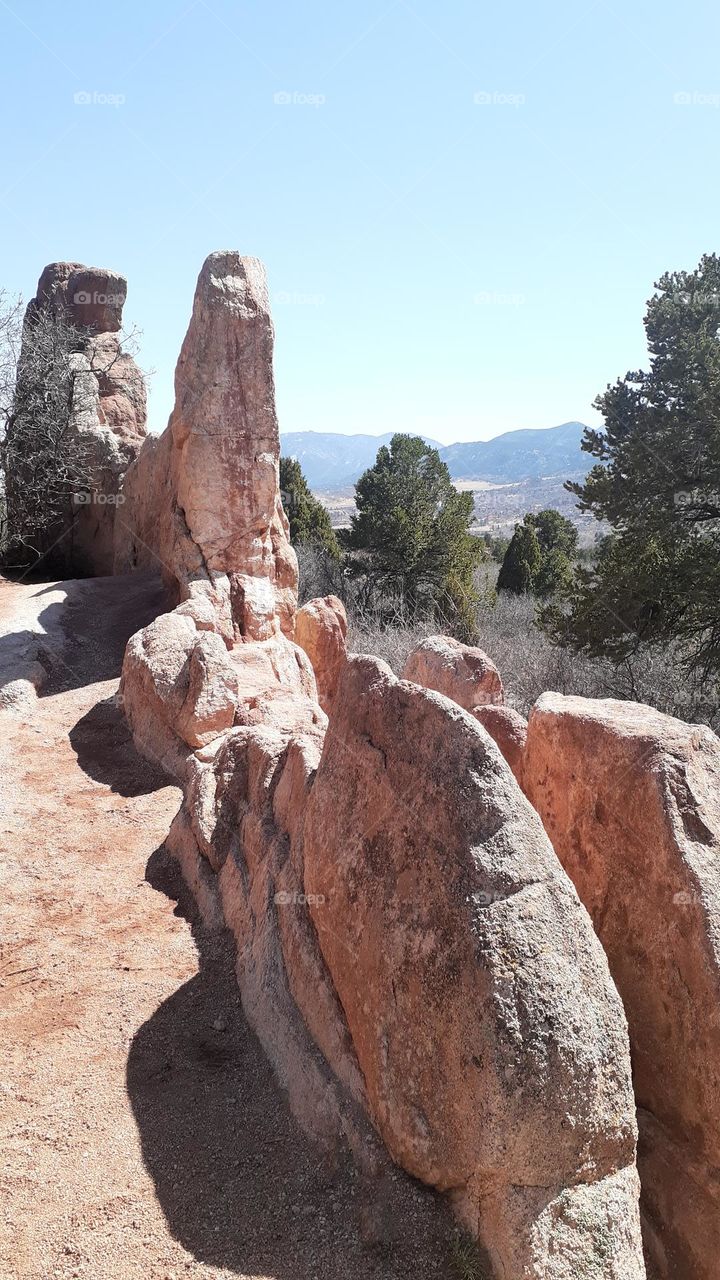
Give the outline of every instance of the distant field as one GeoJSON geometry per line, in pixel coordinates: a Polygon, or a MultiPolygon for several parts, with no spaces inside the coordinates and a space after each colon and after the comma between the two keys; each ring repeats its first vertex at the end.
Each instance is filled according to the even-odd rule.
{"type": "MultiPolygon", "coordinates": [[[[477,532],[511,533],[515,524],[527,513],[549,507],[556,508],[575,523],[579,530],[581,545],[591,545],[602,528],[595,519],[577,511],[574,496],[564,489],[564,480],[583,477],[579,475],[530,479],[507,483],[497,483],[481,480],[455,480],[457,490],[473,492],[477,532]]],[[[317,490],[316,495],[328,510],[334,528],[347,528],[355,509],[353,487],[349,486],[335,491],[317,490]]]]}

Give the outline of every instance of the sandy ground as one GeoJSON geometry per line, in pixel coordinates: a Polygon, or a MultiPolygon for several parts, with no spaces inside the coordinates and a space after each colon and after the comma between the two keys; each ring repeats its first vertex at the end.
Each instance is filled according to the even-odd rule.
{"type": "Polygon", "coordinates": [[[153,579],[137,577],[51,585],[0,583],[0,668],[15,677],[41,641],[43,666],[53,670],[41,696],[0,717],[0,1280],[45,1280],[52,1277],[104,1280],[259,1277],[293,1280],[451,1276],[448,1220],[432,1194],[401,1177],[380,1187],[364,1185],[350,1167],[325,1167],[295,1124],[239,1005],[230,941],[191,926],[192,904],[186,903],[162,843],[179,802],[179,791],[137,755],[114,699],[125,638],[161,609],[160,591],[153,579]]]}

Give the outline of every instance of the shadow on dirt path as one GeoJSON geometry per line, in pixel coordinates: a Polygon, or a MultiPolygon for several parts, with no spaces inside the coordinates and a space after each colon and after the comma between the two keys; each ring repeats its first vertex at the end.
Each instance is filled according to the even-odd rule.
{"type": "Polygon", "coordinates": [[[30,695],[19,711],[0,710],[0,1043],[4,1157],[0,1164],[0,1276],[20,1280],[302,1280],[449,1279],[449,1224],[440,1200],[402,1175],[370,1187],[346,1164],[328,1168],[289,1114],[286,1100],[241,1009],[230,936],[204,931],[193,919],[162,844],[180,802],[180,789],[137,754],[117,703],[117,681],[127,638],[165,607],[159,582],[148,575],[52,584],[0,584],[0,650],[24,658],[12,635],[57,650],[42,697],[30,695]]]}
{"type": "MultiPolygon", "coordinates": [[[[444,1207],[431,1192],[402,1175],[374,1183],[360,1177],[348,1162],[334,1168],[323,1162],[292,1117],[260,1045],[244,1018],[233,968],[234,945],[229,934],[208,932],[195,918],[192,931],[199,953],[199,973],[176,991],[136,1033],[128,1056],[127,1087],[141,1139],[143,1155],[172,1233],[199,1261],[237,1274],[293,1280],[365,1280],[371,1276],[402,1280],[424,1276],[450,1277],[449,1254],[450,1223],[444,1207]]],[[[179,902],[176,914],[194,913],[176,864],[161,848],[151,858],[146,875],[155,888],[179,902]]]]}
{"type": "Polygon", "coordinates": [[[87,776],[108,786],[114,793],[128,797],[138,796],[162,788],[172,781],[162,769],[139,757],[133,743],[132,734],[115,694],[95,704],[70,730],[69,739],[80,767],[87,776]]]}
{"type": "Polygon", "coordinates": [[[26,681],[38,688],[42,696],[52,696],[119,677],[127,639],[167,608],[167,598],[159,575],[143,572],[123,576],[50,583],[14,583],[0,576],[0,691],[17,681],[26,681]]]}

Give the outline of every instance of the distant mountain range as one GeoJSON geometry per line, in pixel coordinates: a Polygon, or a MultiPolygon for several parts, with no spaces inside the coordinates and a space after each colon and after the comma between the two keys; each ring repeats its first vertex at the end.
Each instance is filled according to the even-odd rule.
{"type": "MultiPolygon", "coordinates": [[[[490,440],[444,446],[425,436],[426,442],[439,450],[454,479],[486,481],[499,484],[553,477],[564,479],[586,473],[592,464],[592,458],[580,448],[585,425],[578,422],[568,422],[552,428],[518,430],[505,433],[490,440]]],[[[298,459],[311,489],[332,492],[351,486],[374,461],[380,445],[389,444],[393,433],[377,436],[361,434],[351,435],[308,431],[281,433],[281,453],[298,459]]]]}

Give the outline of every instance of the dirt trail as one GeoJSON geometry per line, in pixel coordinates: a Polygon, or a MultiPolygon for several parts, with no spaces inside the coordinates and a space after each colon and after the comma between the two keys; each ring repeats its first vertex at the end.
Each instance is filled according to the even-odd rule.
{"type": "Polygon", "coordinates": [[[364,1187],[350,1168],[324,1168],[294,1122],[240,1008],[228,939],[192,928],[162,842],[179,803],[179,791],[137,755],[114,699],[125,639],[162,607],[158,584],[139,576],[46,586],[0,583],[0,651],[14,668],[32,651],[39,617],[51,677],[37,703],[20,712],[0,711],[0,1280],[104,1280],[263,1277],[285,1280],[354,1280],[367,1277],[450,1276],[447,1221],[431,1194],[401,1178],[381,1187],[364,1187]]]}

